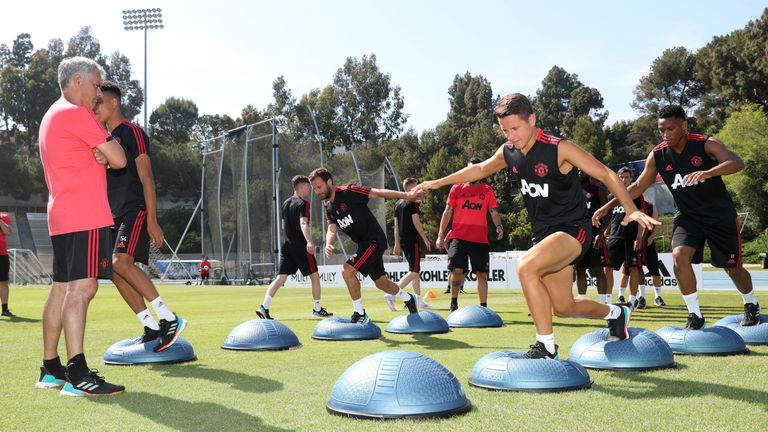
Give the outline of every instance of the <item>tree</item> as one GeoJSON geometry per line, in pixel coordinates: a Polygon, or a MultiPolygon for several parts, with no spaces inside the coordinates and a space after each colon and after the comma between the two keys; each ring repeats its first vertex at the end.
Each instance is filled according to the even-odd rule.
{"type": "Polygon", "coordinates": [[[460,130],[476,125],[479,122],[493,117],[494,103],[492,87],[489,81],[481,75],[475,76],[471,75],[470,72],[466,72],[463,76],[455,75],[452,85],[448,89],[450,108],[447,120],[456,128],[460,130]]]}
{"type": "Polygon", "coordinates": [[[635,98],[631,106],[643,114],[655,115],[661,106],[673,104],[679,105],[688,111],[692,111],[699,103],[705,91],[705,87],[697,77],[696,66],[696,56],[690,51],[684,47],[675,47],[664,51],[661,56],[655,59],[652,64],[648,75],[642,77],[634,92],[635,98]]]}
{"type": "Polygon", "coordinates": [[[65,53],[65,57],[82,56],[96,61],[106,68],[107,64],[105,58],[101,52],[100,42],[93,35],[91,26],[82,27],[78,34],[69,39],[65,53]]]}
{"type": "Polygon", "coordinates": [[[132,70],[131,63],[128,57],[116,50],[108,56],[105,69],[106,71],[107,79],[111,80],[120,86],[122,93],[122,112],[125,117],[129,119],[135,118],[141,111],[144,100],[143,89],[137,79],[132,78],[132,70]]]}
{"type": "Polygon", "coordinates": [[[226,132],[235,128],[236,126],[235,120],[227,115],[203,115],[198,118],[193,134],[195,141],[202,141],[211,139],[222,135],[226,132]]]}
{"type": "Polygon", "coordinates": [[[571,74],[559,66],[553,66],[542,82],[542,86],[537,92],[532,102],[536,110],[537,124],[544,130],[552,134],[569,136],[577,118],[586,115],[601,119],[607,118],[607,114],[597,111],[603,108],[603,98],[597,89],[584,86],[579,80],[577,74],[571,74]]]}
{"type": "Polygon", "coordinates": [[[34,48],[31,39],[31,35],[28,33],[22,33],[17,36],[12,45],[11,54],[11,62],[17,67],[21,69],[25,68],[31,58],[34,48]]]}
{"type": "Polygon", "coordinates": [[[198,119],[198,109],[195,103],[188,99],[169,97],[165,102],[160,105],[151,113],[149,121],[153,140],[158,140],[170,144],[188,144],[192,139],[192,134],[198,119]]]}
{"type": "Polygon", "coordinates": [[[610,144],[607,140],[602,121],[594,120],[587,116],[581,116],[577,118],[571,135],[574,142],[575,142],[600,161],[605,163],[612,159],[612,150],[610,144]]]}

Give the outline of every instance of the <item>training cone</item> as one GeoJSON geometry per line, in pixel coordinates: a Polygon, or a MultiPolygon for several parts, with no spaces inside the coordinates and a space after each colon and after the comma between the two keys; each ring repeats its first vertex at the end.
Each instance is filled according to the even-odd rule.
{"type": "Polygon", "coordinates": [[[431,299],[435,299],[436,297],[435,293],[433,291],[429,290],[423,295],[424,300],[431,299]]]}

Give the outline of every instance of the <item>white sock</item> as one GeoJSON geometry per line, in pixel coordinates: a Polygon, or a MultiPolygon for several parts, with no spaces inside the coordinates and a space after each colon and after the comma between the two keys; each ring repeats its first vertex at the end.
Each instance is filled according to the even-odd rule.
{"type": "Polygon", "coordinates": [[[316,311],[320,311],[322,307],[321,306],[321,300],[314,300],[313,303],[313,310],[316,311]]]}
{"type": "Polygon", "coordinates": [[[146,309],[136,314],[136,315],[142,325],[154,330],[159,330],[159,326],[157,322],[151,314],[149,310],[150,309],[146,309]]]}
{"type": "Polygon", "coordinates": [[[609,304],[609,313],[603,318],[606,319],[615,319],[619,317],[622,311],[621,307],[615,305],[609,304]]]}
{"type": "Polygon", "coordinates": [[[655,294],[655,298],[661,297],[661,288],[659,285],[658,287],[654,287],[655,294]]]}
{"type": "Polygon", "coordinates": [[[754,304],[758,304],[754,290],[747,294],[741,294],[743,298],[744,304],[750,303],[754,304]]]}
{"type": "Polygon", "coordinates": [[[587,298],[587,295],[585,294],[578,294],[577,298],[579,298],[583,299],[587,298]]]}
{"type": "Polygon", "coordinates": [[[619,293],[621,297],[622,295],[622,298],[625,294],[627,289],[626,287],[620,287],[620,291],[619,293]]]}
{"type": "Polygon", "coordinates": [[[406,301],[410,300],[411,298],[411,294],[401,289],[400,289],[398,293],[396,294],[401,300],[406,301]]]}
{"type": "Polygon", "coordinates": [[[612,294],[610,293],[606,294],[605,295],[605,304],[611,304],[612,300],[612,294]]]}
{"type": "Polygon", "coordinates": [[[645,297],[646,286],[644,284],[640,284],[642,285],[639,285],[639,291],[638,289],[639,295],[639,297],[645,297]]]}
{"type": "Polygon", "coordinates": [[[176,320],[176,316],[172,313],[163,300],[161,296],[159,296],[150,302],[150,304],[158,317],[167,321],[171,321],[176,320]]]}
{"type": "Polygon", "coordinates": [[[271,305],[272,296],[268,295],[270,294],[265,294],[264,301],[263,299],[262,305],[265,309],[269,309],[270,303],[271,305]]]}
{"type": "Polygon", "coordinates": [[[604,294],[599,294],[598,297],[600,303],[602,304],[606,304],[606,295],[604,294]]]}
{"type": "Polygon", "coordinates": [[[550,354],[555,354],[556,351],[554,334],[542,335],[537,333],[536,338],[537,342],[543,343],[545,347],[550,354]]]}
{"type": "Polygon", "coordinates": [[[630,296],[628,302],[630,305],[634,304],[634,301],[638,298],[635,296],[630,294],[630,296]]]}
{"type": "Polygon", "coordinates": [[[355,300],[352,301],[354,311],[362,315],[365,313],[363,307],[362,302],[362,298],[355,300]]]}
{"type": "Polygon", "coordinates": [[[699,303],[698,292],[693,293],[688,295],[683,295],[683,298],[686,305],[689,313],[693,313],[700,317],[704,317],[701,312],[699,303]]]}

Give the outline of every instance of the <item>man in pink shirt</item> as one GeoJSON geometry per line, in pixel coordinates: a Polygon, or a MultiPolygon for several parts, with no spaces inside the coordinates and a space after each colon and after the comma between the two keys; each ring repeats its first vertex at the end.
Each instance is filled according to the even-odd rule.
{"type": "Polygon", "coordinates": [[[93,370],[89,370],[84,354],[83,344],[87,309],[98,288],[97,278],[111,279],[111,246],[110,227],[113,223],[107,197],[106,166],[121,168],[126,165],[125,155],[120,145],[105,129],[91,110],[101,95],[100,87],[104,71],[95,61],[82,57],[72,57],[62,61],[58,68],[58,78],[62,96],[48,109],[41,122],[39,137],[40,154],[49,193],[48,206],[48,221],[53,250],[53,284],[43,310],[44,357],[40,377],[36,385],[39,389],[63,386],[60,394],[70,396],[118,394],[124,391],[125,387],[108,383],[93,370]],[[62,329],[65,337],[68,362],[65,370],[59,359],[57,348],[62,329]]]}
{"type": "Polygon", "coordinates": [[[7,317],[12,318],[16,316],[8,309],[9,293],[9,288],[8,284],[9,278],[10,263],[7,251],[7,236],[12,234],[11,221],[7,213],[0,212],[0,301],[2,304],[2,311],[1,315],[7,317]]]}

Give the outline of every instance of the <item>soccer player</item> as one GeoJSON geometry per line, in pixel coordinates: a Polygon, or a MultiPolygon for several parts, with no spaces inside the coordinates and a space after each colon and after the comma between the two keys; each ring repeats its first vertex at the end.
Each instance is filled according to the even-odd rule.
{"type": "Polygon", "coordinates": [[[143,335],[136,339],[139,344],[157,340],[153,351],[160,352],[171,346],[186,327],[188,322],[172,312],[146,273],[134,263],[138,262],[148,266],[150,241],[161,247],[165,237],[157,220],[155,184],[151,164],[149,138],[141,127],[128,121],[122,114],[122,91],[116,83],[106,80],[101,86],[102,96],[95,108],[95,112],[100,121],[106,124],[112,135],[120,144],[127,158],[127,165],[123,168],[108,167],[107,174],[108,197],[114,222],[112,230],[113,252],[112,259],[113,281],[124,300],[132,310],[143,327],[143,335]],[[159,320],[159,324],[148,310],[145,299],[149,302],[159,320]]]}
{"type": "Polygon", "coordinates": [[[199,266],[200,280],[200,285],[207,285],[209,282],[209,278],[210,274],[211,264],[207,256],[204,256],[199,266]]]}
{"type": "Polygon", "coordinates": [[[317,168],[310,173],[309,179],[316,196],[325,201],[325,208],[328,224],[324,251],[327,257],[333,253],[337,232],[339,228],[354,242],[358,244],[358,251],[348,259],[342,268],[342,276],[347,286],[353,305],[352,323],[366,324],[371,320],[363,307],[360,282],[357,275],[369,276],[374,282],[377,288],[389,294],[393,294],[403,300],[410,313],[418,313],[415,296],[404,291],[386,277],[382,255],[387,248],[387,240],[383,230],[367,205],[369,198],[402,199],[417,201],[424,195],[415,191],[403,192],[381,189],[375,189],[353,185],[343,186],[335,186],[331,172],[323,168],[317,168]]]}
{"type": "MultiPolygon", "coordinates": [[[[661,280],[658,263],[659,263],[658,255],[655,244],[655,236],[660,226],[654,226],[653,230],[649,233],[646,229],[641,232],[642,241],[639,252],[639,262],[648,269],[648,274],[652,277],[652,281],[655,291],[654,305],[658,306],[666,306],[661,295],[661,280]]],[[[641,267],[637,301],[637,309],[645,309],[647,305],[645,297],[645,275],[641,267]]],[[[622,266],[622,274],[620,284],[622,293],[628,284],[630,276],[626,266],[622,266]]],[[[646,213],[658,220],[658,212],[655,207],[651,203],[646,201],[646,213]]]]}
{"type": "Polygon", "coordinates": [[[552,325],[552,312],[559,316],[570,317],[602,318],[607,320],[611,339],[624,339],[628,337],[627,326],[630,316],[630,309],[624,306],[600,304],[590,299],[574,299],[572,294],[573,266],[591,245],[591,231],[589,218],[577,168],[606,185],[609,191],[615,193],[627,211],[627,221],[638,221],[645,227],[657,222],[635,208],[627,192],[614,172],[572,142],[546,134],[536,126],[536,116],[527,97],[516,92],[501,98],[494,112],[507,141],[487,160],[467,167],[443,178],[422,183],[418,189],[432,189],[456,183],[477,181],[503,169],[508,169],[511,175],[520,179],[521,189],[531,223],[534,246],[521,256],[517,263],[517,271],[536,330],[536,342],[526,354],[526,358],[559,358],[552,325]]]}
{"type": "Polygon", "coordinates": [[[8,286],[9,277],[10,263],[7,250],[7,236],[12,235],[11,220],[7,213],[0,212],[0,301],[2,304],[2,316],[12,318],[16,316],[8,309],[9,295],[9,284],[8,286]]]}
{"type": "MultiPolygon", "coordinates": [[[[489,261],[489,251],[487,217],[490,213],[499,241],[503,236],[503,227],[497,210],[498,206],[493,188],[481,181],[454,184],[449,193],[445,208],[441,218],[436,245],[439,249],[447,249],[448,259],[448,268],[451,273],[451,294],[450,311],[458,310],[458,296],[470,262],[477,278],[477,288],[480,305],[487,308],[487,300],[489,261]],[[447,236],[445,232],[449,223],[451,223],[451,229],[447,236]]],[[[483,162],[479,157],[471,157],[468,166],[483,162]]]]}
{"type": "MultiPolygon", "coordinates": [[[[725,270],[742,296],[744,304],[744,317],[740,324],[745,327],[759,324],[760,307],[753,291],[751,276],[742,266],[741,241],[739,222],[734,204],[721,176],[737,173],[743,169],[745,163],[721,142],[713,137],[689,132],[686,114],[682,107],[675,105],[668,105],[661,108],[658,115],[658,129],[663,139],[648,155],[643,172],[628,189],[631,197],[638,197],[655,182],[656,176],[660,175],[672,194],[678,210],[673,223],[672,245],[675,275],[688,310],[687,329],[701,329],[705,324],[705,319],[701,311],[692,264],[702,262],[704,242],[709,244],[712,254],[712,265],[725,270]]],[[[598,218],[617,205],[616,201],[612,200],[600,209],[593,218],[598,218]]]]}
{"type": "Polygon", "coordinates": [[[120,145],[103,127],[92,111],[95,104],[102,95],[100,87],[104,71],[95,61],[82,57],[63,59],[58,68],[58,80],[63,96],[52,104],[41,121],[39,136],[39,150],[49,195],[48,204],[48,223],[53,249],[53,284],[43,309],[43,364],[37,388],[63,387],[60,394],[70,396],[117,394],[124,391],[126,387],[109,383],[88,367],[83,348],[87,309],[98,288],[97,278],[112,279],[112,256],[110,227],[113,223],[107,192],[106,163],[118,170],[126,165],[126,157],[120,145]],[[68,362],[65,370],[60,361],[57,350],[62,328],[65,337],[68,362]]]}
{"type": "MultiPolygon", "coordinates": [[[[576,265],[576,278],[578,297],[585,298],[587,290],[587,270],[589,269],[591,273],[595,277],[598,296],[600,303],[606,304],[610,303],[607,294],[605,274],[603,269],[611,265],[603,235],[599,227],[592,227],[592,234],[593,239],[591,247],[586,252],[584,256],[576,265]]],[[[607,194],[603,186],[596,182],[592,182],[589,176],[580,171],[580,179],[586,200],[587,208],[590,215],[600,207],[607,202],[607,194]]]]}
{"type": "Polygon", "coordinates": [[[284,201],[281,208],[281,223],[286,236],[281,248],[278,275],[270,285],[262,303],[256,312],[261,319],[273,319],[270,315],[269,309],[272,299],[279,288],[283,286],[289,275],[295,274],[298,270],[306,277],[310,278],[314,303],[312,315],[316,317],[328,317],[333,315],[321,306],[321,297],[320,280],[314,255],[314,244],[309,225],[310,205],[307,199],[310,192],[309,178],[303,174],[292,177],[294,195],[284,201]]]}
{"type": "MultiPolygon", "coordinates": [[[[428,309],[432,307],[422,300],[420,286],[420,271],[421,249],[419,239],[423,242],[427,252],[431,251],[431,244],[424,231],[419,214],[419,203],[400,198],[395,205],[393,222],[395,243],[393,249],[394,255],[404,255],[408,263],[409,272],[398,282],[399,289],[404,289],[410,282],[417,297],[417,306],[419,310],[428,309]]],[[[418,184],[418,180],[414,178],[406,178],[402,186],[407,193],[418,184]]],[[[386,293],[384,297],[390,309],[396,311],[394,296],[386,293]]]]}

